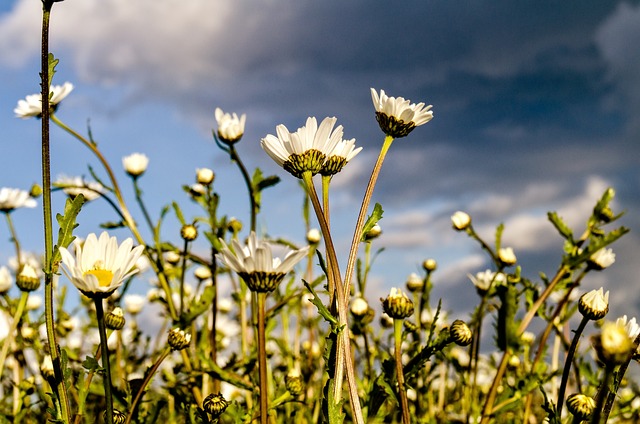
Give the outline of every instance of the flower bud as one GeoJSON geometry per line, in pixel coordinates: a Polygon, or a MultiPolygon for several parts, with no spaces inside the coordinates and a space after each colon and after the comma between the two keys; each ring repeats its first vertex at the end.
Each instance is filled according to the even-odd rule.
{"type": "Polygon", "coordinates": [[[296,369],[292,369],[285,377],[285,385],[286,389],[290,392],[292,396],[296,397],[302,394],[304,390],[304,385],[300,375],[300,372],[296,369]]]}
{"type": "Polygon", "coordinates": [[[215,176],[214,171],[208,168],[197,168],[196,171],[197,183],[207,186],[211,184],[214,180],[215,176]]]}
{"type": "Polygon", "coordinates": [[[191,196],[195,198],[200,197],[205,195],[206,191],[205,187],[201,184],[197,183],[192,185],[189,188],[189,192],[191,196]]]}
{"type": "Polygon", "coordinates": [[[122,308],[116,307],[110,312],[106,314],[105,319],[105,323],[107,328],[113,330],[121,330],[124,326],[126,322],[122,308]]]}
{"type": "Polygon", "coordinates": [[[37,198],[42,195],[43,189],[42,191],[42,187],[38,184],[33,184],[31,188],[29,193],[31,198],[37,198]]]}
{"type": "Polygon", "coordinates": [[[194,271],[194,275],[199,281],[203,281],[211,278],[212,274],[210,268],[206,266],[198,266],[194,271]]]}
{"type": "Polygon", "coordinates": [[[216,394],[211,394],[206,397],[203,402],[203,407],[204,411],[211,415],[213,419],[218,418],[227,408],[229,404],[221,393],[216,394]]]}
{"type": "Polygon", "coordinates": [[[365,239],[366,241],[370,241],[380,236],[382,232],[382,231],[381,227],[377,224],[375,224],[365,235],[365,239]]]}
{"type": "MultiPolygon", "coordinates": [[[[113,409],[112,414],[113,420],[113,424],[123,424],[125,423],[127,419],[127,415],[124,413],[116,409],[113,409]]],[[[106,411],[104,411],[103,414],[103,418],[105,422],[107,421],[106,416],[106,411]]]]}
{"type": "Polygon", "coordinates": [[[468,346],[472,342],[473,334],[465,322],[461,320],[455,320],[451,325],[449,329],[450,333],[449,337],[451,341],[460,346],[468,346]]]}
{"type": "Polygon", "coordinates": [[[506,247],[508,248],[503,248],[499,249],[498,253],[498,257],[499,259],[504,265],[509,266],[514,265],[517,261],[517,259],[512,248],[510,247],[506,247]]]}
{"type": "Polygon", "coordinates": [[[196,239],[198,234],[197,228],[193,225],[191,224],[187,224],[182,226],[181,231],[181,237],[186,241],[192,241],[196,239]]]}
{"type": "Polygon", "coordinates": [[[29,264],[25,264],[22,268],[16,279],[16,285],[24,292],[30,292],[38,289],[40,285],[40,280],[37,274],[35,269],[29,264]]]}
{"type": "Polygon", "coordinates": [[[624,326],[611,322],[605,322],[602,327],[599,335],[593,336],[592,341],[599,359],[606,364],[610,366],[620,365],[628,360],[634,349],[634,344],[627,332],[624,326]]]}
{"type": "Polygon", "coordinates": [[[232,217],[230,219],[227,224],[227,228],[231,233],[235,234],[239,233],[242,229],[242,222],[232,217]]]}
{"type": "Polygon", "coordinates": [[[609,310],[608,300],[609,298],[609,291],[603,294],[603,288],[601,287],[600,289],[591,291],[581,296],[578,303],[578,309],[583,316],[591,320],[599,320],[605,317],[609,310]]]}
{"type": "Polygon", "coordinates": [[[421,291],[424,285],[424,281],[423,280],[420,276],[415,273],[411,273],[408,277],[406,282],[406,286],[408,291],[413,292],[421,291]]]}
{"type": "Polygon", "coordinates": [[[140,176],[146,171],[149,161],[148,157],[146,155],[139,153],[134,153],[128,156],[127,156],[122,159],[123,166],[127,174],[135,178],[140,176]]]}
{"type": "Polygon", "coordinates": [[[437,262],[433,259],[427,259],[423,262],[422,266],[424,270],[428,272],[432,272],[436,270],[437,266],[437,262]]]}
{"type": "Polygon", "coordinates": [[[455,230],[459,231],[463,231],[467,229],[471,224],[471,217],[466,213],[462,211],[456,211],[451,217],[452,225],[455,230]]]}
{"type": "Polygon", "coordinates": [[[611,248],[602,248],[592,254],[588,260],[588,264],[592,269],[597,270],[602,270],[612,265],[615,261],[615,255],[611,248]]]}
{"type": "Polygon", "coordinates": [[[403,319],[412,315],[414,311],[414,306],[412,301],[408,298],[406,294],[399,289],[395,288],[392,288],[389,295],[385,299],[381,299],[384,312],[394,319],[403,319]]]}
{"type": "Polygon", "coordinates": [[[567,397],[566,404],[569,411],[579,420],[588,420],[591,416],[594,409],[596,405],[594,399],[588,396],[578,393],[574,393],[567,397]]]}
{"type": "Polygon", "coordinates": [[[357,297],[352,301],[350,310],[354,317],[359,318],[366,316],[368,312],[369,308],[368,302],[364,298],[360,297],[357,297]]]}
{"type": "Polygon", "coordinates": [[[306,235],[307,242],[312,245],[318,244],[320,242],[321,238],[321,234],[319,230],[315,228],[313,228],[308,231],[306,235]]]}
{"type": "Polygon", "coordinates": [[[191,335],[182,330],[175,328],[169,331],[168,339],[168,343],[172,350],[178,351],[187,348],[191,340],[191,335]]]}
{"type": "Polygon", "coordinates": [[[167,251],[166,254],[165,259],[168,263],[172,265],[176,265],[180,260],[182,256],[178,253],[174,251],[167,251]]]}

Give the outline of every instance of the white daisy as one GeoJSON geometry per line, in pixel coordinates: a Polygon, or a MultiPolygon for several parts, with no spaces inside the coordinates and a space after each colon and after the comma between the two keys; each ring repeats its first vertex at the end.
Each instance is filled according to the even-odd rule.
{"type": "Polygon", "coordinates": [[[220,140],[226,144],[230,145],[235,143],[240,140],[244,133],[246,118],[246,114],[242,114],[239,118],[236,113],[231,114],[223,112],[221,108],[216,108],[215,113],[215,117],[218,125],[218,129],[217,133],[220,140]]]}
{"type": "MultiPolygon", "coordinates": [[[[25,99],[18,101],[18,106],[13,110],[17,117],[24,119],[32,117],[40,117],[42,114],[42,99],[41,94],[28,95],[25,99]]],[[[60,102],[73,90],[73,85],[66,81],[62,86],[54,85],[50,87],[51,96],[49,102],[51,108],[55,109],[60,102]]]]}
{"type": "Polygon", "coordinates": [[[103,191],[104,187],[100,184],[96,182],[87,182],[81,177],[70,177],[62,175],[51,185],[58,188],[62,188],[64,193],[68,195],[69,197],[74,198],[79,194],[83,194],[85,201],[90,201],[99,197],[103,191]]]}
{"type": "Polygon", "coordinates": [[[119,245],[115,236],[110,238],[107,232],[103,232],[99,238],[93,233],[89,234],[83,245],[76,241],[75,246],[75,257],[65,248],[60,248],[64,273],[76,287],[88,297],[108,297],[121,285],[126,278],[139,271],[135,267],[136,262],[142,253],[144,246],[133,247],[133,240],[129,237],[119,245]]]}
{"type": "Polygon", "coordinates": [[[8,213],[18,208],[26,207],[27,208],[31,208],[35,207],[37,203],[31,196],[29,192],[14,188],[5,188],[0,189],[0,212],[8,213]]]}
{"type": "Polygon", "coordinates": [[[219,239],[223,247],[217,258],[244,279],[250,289],[257,292],[269,292],[274,290],[288,272],[307,254],[309,247],[306,246],[298,250],[290,250],[283,259],[273,257],[270,244],[257,238],[255,232],[251,232],[245,247],[236,240],[232,241],[233,250],[228,247],[224,241],[219,239]]]}
{"type": "Polygon", "coordinates": [[[340,140],[336,145],[332,151],[328,154],[326,159],[320,172],[323,175],[328,176],[333,175],[341,171],[343,167],[361,151],[362,147],[355,148],[355,139],[348,140],[340,140]]]}
{"type": "Polygon", "coordinates": [[[137,177],[141,175],[146,171],[149,161],[148,157],[144,154],[140,153],[134,153],[130,155],[123,157],[122,161],[124,169],[129,175],[133,177],[137,177]]]}
{"type": "Polygon", "coordinates": [[[424,124],[428,122],[433,118],[432,105],[427,106],[423,103],[413,104],[408,100],[401,97],[388,97],[382,89],[379,94],[375,89],[371,88],[372,99],[376,113],[376,118],[383,132],[392,137],[397,138],[406,136],[416,127],[424,124]]]}

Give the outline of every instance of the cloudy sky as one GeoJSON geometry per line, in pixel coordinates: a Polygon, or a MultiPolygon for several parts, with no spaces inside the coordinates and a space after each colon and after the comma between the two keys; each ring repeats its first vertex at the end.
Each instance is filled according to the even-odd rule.
{"type": "MultiPolygon", "coordinates": [[[[476,244],[450,229],[450,215],[457,210],[469,211],[479,232],[490,240],[496,225],[505,222],[505,243],[514,248],[527,276],[535,278],[540,270],[553,275],[563,245],[546,219],[547,210],[557,210],[579,234],[596,200],[609,185],[617,190],[615,210],[627,210],[622,222],[633,230],[615,249],[618,259],[609,272],[591,276],[584,284],[589,289],[604,285],[612,291],[612,313],[637,315],[640,296],[628,292],[637,284],[640,217],[640,51],[631,40],[640,40],[640,7],[637,2],[587,0],[580,3],[549,1],[407,1],[395,4],[380,1],[220,0],[67,0],[53,7],[50,48],[61,61],[54,83],[72,81],[76,88],[59,109],[58,117],[83,132],[89,122],[102,151],[121,173],[120,158],[135,151],[145,152],[152,162],[141,183],[153,213],[174,199],[189,205],[179,186],[193,182],[195,168],[207,166],[217,171],[216,190],[222,194],[222,213],[245,218],[248,207],[239,172],[211,141],[214,107],[247,114],[247,131],[238,148],[248,166],[281,176],[282,183],[266,192],[260,226],[271,234],[303,241],[304,233],[300,210],[302,195],[296,182],[261,151],[258,141],[282,122],[292,130],[302,125],[307,116],[336,116],[348,139],[354,137],[364,150],[334,181],[332,220],[341,255],[345,257],[362,193],[383,138],[373,115],[369,87],[383,89],[389,94],[433,105],[434,120],[393,144],[374,197],[386,209],[379,247],[387,248],[375,264],[371,299],[400,283],[429,256],[440,263],[435,296],[444,298],[445,305],[469,305],[475,295],[465,274],[486,269],[487,262],[476,244]]],[[[38,91],[40,0],[14,0],[0,3],[0,123],[2,186],[27,188],[39,179],[39,126],[36,120],[18,120],[12,113],[18,99],[38,91]]],[[[53,131],[53,175],[89,175],[87,165],[99,168],[94,159],[65,133],[53,131]]],[[[14,215],[27,248],[40,248],[39,209],[14,215]]],[[[95,230],[97,222],[114,219],[102,204],[89,204],[81,219],[80,235],[95,230]]],[[[11,252],[6,229],[0,229],[0,252],[4,258],[11,252]]]]}

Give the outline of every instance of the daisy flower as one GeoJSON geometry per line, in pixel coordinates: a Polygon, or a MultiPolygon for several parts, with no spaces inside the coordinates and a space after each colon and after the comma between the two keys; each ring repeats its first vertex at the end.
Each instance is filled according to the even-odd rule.
{"type": "Polygon", "coordinates": [[[227,145],[231,145],[240,140],[244,133],[246,117],[246,114],[242,114],[239,118],[235,112],[234,114],[224,113],[222,109],[216,107],[215,116],[218,126],[218,138],[227,145]]]}
{"type": "Polygon", "coordinates": [[[415,127],[420,126],[428,122],[433,118],[432,105],[427,106],[423,103],[414,104],[402,97],[388,97],[382,89],[379,94],[375,89],[371,88],[372,99],[376,113],[376,118],[383,132],[389,136],[396,138],[404,137],[408,135],[415,127]]]}
{"type": "MultiPolygon", "coordinates": [[[[26,96],[26,98],[18,101],[18,106],[13,110],[16,116],[23,119],[27,119],[31,117],[41,117],[42,113],[42,99],[41,94],[33,94],[26,96]]],[[[62,85],[54,85],[50,87],[50,95],[49,106],[55,111],[58,105],[73,89],[73,84],[66,82],[62,85]]]]}
{"type": "Polygon", "coordinates": [[[16,209],[24,207],[29,208],[35,207],[37,203],[31,196],[29,192],[14,188],[5,188],[0,189],[0,212],[9,213],[16,209]]]}

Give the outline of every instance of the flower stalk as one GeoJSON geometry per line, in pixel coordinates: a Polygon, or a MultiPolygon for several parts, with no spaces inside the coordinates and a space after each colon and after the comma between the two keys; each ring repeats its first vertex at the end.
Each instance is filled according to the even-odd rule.
{"type": "Polygon", "coordinates": [[[402,420],[403,424],[410,424],[411,422],[408,402],[405,384],[402,360],[402,339],[403,319],[394,319],[394,337],[395,345],[394,354],[398,386],[402,415],[402,420]]]}
{"type": "Polygon", "coordinates": [[[110,366],[108,342],[104,318],[103,299],[98,297],[94,299],[95,307],[101,345],[101,362],[103,370],[103,382],[105,394],[106,407],[105,414],[105,420],[107,424],[113,424],[113,404],[110,366]]]}

